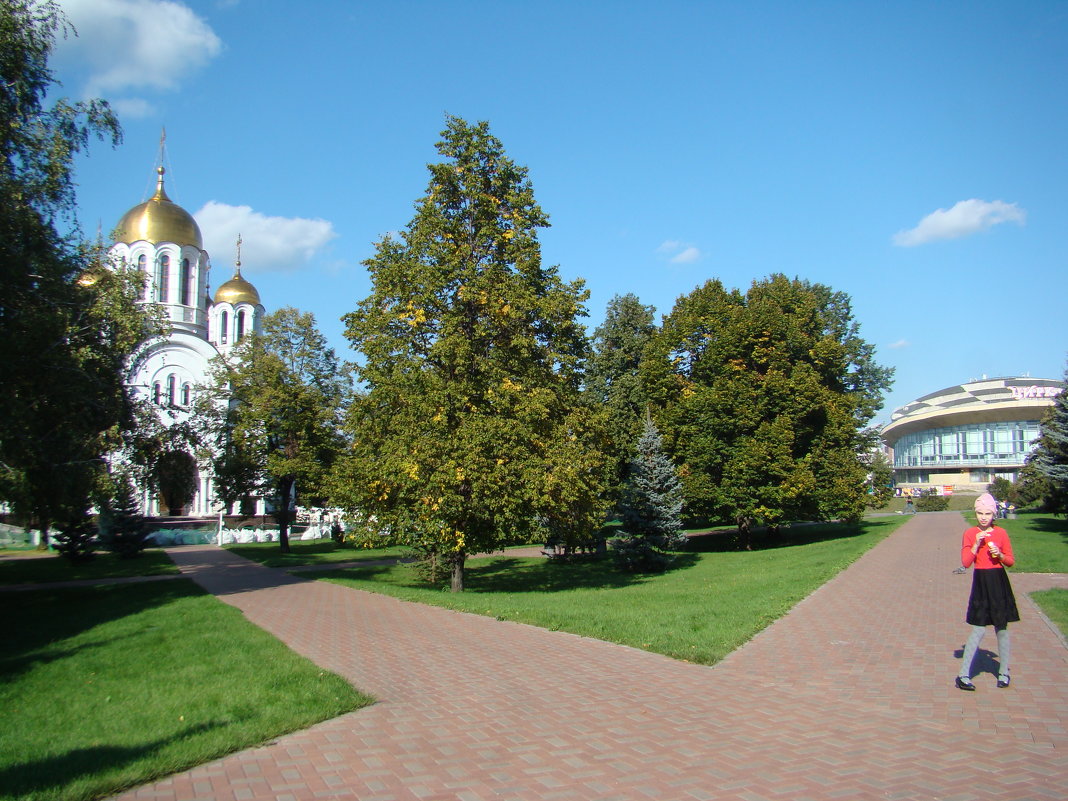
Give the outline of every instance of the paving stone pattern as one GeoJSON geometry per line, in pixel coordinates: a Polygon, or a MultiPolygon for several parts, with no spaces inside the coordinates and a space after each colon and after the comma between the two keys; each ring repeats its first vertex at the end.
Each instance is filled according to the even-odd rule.
{"type": "Polygon", "coordinates": [[[379,699],[375,705],[122,795],[122,801],[302,801],[314,799],[356,799],[360,801],[676,801],[923,800],[1064,801],[1068,793],[1068,647],[1026,595],[1033,589],[1068,586],[1068,576],[1012,573],[1023,620],[1013,625],[1013,686],[996,690],[996,642],[991,629],[976,661],[976,693],[960,692],[952,684],[968,628],[961,619],[972,576],[954,573],[965,520],[957,513],[931,513],[915,517],[781,619],[713,668],[572,635],[414,604],[268,570],[214,547],[180,548],[171,552],[184,572],[296,650],[379,699]]]}

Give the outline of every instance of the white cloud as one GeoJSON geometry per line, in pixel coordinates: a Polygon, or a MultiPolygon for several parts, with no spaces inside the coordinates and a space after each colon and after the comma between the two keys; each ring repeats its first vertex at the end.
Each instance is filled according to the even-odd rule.
{"type": "Polygon", "coordinates": [[[111,106],[118,115],[120,119],[139,118],[147,118],[156,112],[156,107],[146,100],[139,98],[126,98],[111,101],[111,106]]]}
{"type": "Polygon", "coordinates": [[[909,346],[911,344],[905,339],[901,339],[891,343],[888,347],[891,349],[899,349],[904,348],[909,346]]]}
{"type": "Polygon", "coordinates": [[[669,262],[677,264],[688,264],[698,261],[702,255],[701,251],[696,247],[677,240],[666,240],[657,248],[656,252],[669,257],[669,262]]]}
{"type": "Polygon", "coordinates": [[[894,245],[909,247],[939,240],[963,237],[1004,222],[1015,222],[1021,225],[1025,224],[1026,212],[1015,204],[998,201],[991,202],[975,199],[957,202],[951,209],[938,209],[922,219],[917,226],[911,229],[898,232],[893,238],[894,245]]]}
{"type": "Polygon", "coordinates": [[[677,263],[682,264],[695,262],[699,259],[701,254],[699,250],[695,247],[690,246],[686,248],[669,260],[673,263],[677,263]]]}
{"type": "Polygon", "coordinates": [[[234,206],[210,200],[194,215],[205,237],[205,248],[210,254],[217,269],[233,264],[236,258],[236,241],[240,234],[242,241],[242,266],[248,273],[298,269],[307,263],[332,240],[337,236],[332,223],[321,219],[273,217],[254,211],[250,206],[234,206]]]}
{"type": "Polygon", "coordinates": [[[84,96],[103,96],[109,99],[128,92],[171,90],[176,88],[182,79],[204,66],[222,50],[222,42],[206,22],[185,5],[173,0],[61,0],[60,4],[79,35],[59,40],[59,46],[65,56],[87,66],[89,74],[82,89],[84,96]]]}

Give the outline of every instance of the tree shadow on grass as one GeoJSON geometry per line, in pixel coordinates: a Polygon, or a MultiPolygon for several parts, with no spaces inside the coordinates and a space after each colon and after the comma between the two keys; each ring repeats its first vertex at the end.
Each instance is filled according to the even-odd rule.
{"type": "MultiPolygon", "coordinates": [[[[644,582],[663,573],[630,573],[621,571],[611,558],[592,559],[566,563],[534,558],[517,558],[505,556],[478,560],[467,565],[465,572],[465,594],[494,593],[552,592],[579,589],[616,589],[644,582]]],[[[393,565],[376,565],[314,574],[316,578],[346,578],[371,580],[396,570],[393,565]]],[[[691,553],[677,553],[665,573],[686,569],[697,563],[698,557],[691,553]]],[[[390,582],[414,589],[432,589],[436,586],[419,581],[413,571],[407,580],[397,581],[395,572],[390,582]]]]}
{"type": "MultiPolygon", "coordinates": [[[[780,528],[777,533],[762,528],[753,530],[750,537],[752,551],[798,546],[820,542],[847,539],[867,533],[886,524],[881,522],[862,521],[858,523],[800,523],[780,528]]],[[[686,551],[698,553],[716,553],[735,552],[740,550],[740,535],[736,529],[723,529],[704,534],[690,535],[686,551]]]]}
{"type": "MultiPolygon", "coordinates": [[[[0,785],[6,797],[21,798],[57,798],[64,788],[78,781],[94,776],[123,770],[127,766],[153,756],[175,742],[219,728],[226,724],[209,722],[186,727],[170,737],[134,746],[97,746],[74,749],[65,753],[6,766],[0,769],[0,785]]],[[[93,797],[99,796],[103,792],[111,794],[130,786],[128,782],[120,784],[116,781],[115,785],[94,787],[93,797]]],[[[158,772],[146,771],[140,781],[149,781],[162,775],[158,772]]],[[[181,768],[166,762],[167,771],[181,768]]]]}
{"type": "Polygon", "coordinates": [[[1060,519],[1051,515],[1047,517],[1034,517],[1028,522],[1030,527],[1036,532],[1047,533],[1055,533],[1060,534],[1065,541],[1068,541],[1068,519],[1060,519]]]}
{"type": "Polygon", "coordinates": [[[168,604],[179,599],[204,595],[190,580],[175,580],[148,584],[106,585],[69,588],[44,588],[40,590],[4,594],[3,599],[5,615],[18,624],[8,628],[0,642],[0,680],[8,680],[37,664],[50,662],[70,655],[74,651],[58,649],[54,644],[68,639],[96,626],[168,604]]]}

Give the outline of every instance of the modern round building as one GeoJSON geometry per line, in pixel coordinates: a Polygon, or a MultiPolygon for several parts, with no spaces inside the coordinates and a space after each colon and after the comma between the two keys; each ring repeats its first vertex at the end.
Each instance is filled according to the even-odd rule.
{"type": "Polygon", "coordinates": [[[881,433],[884,443],[891,452],[896,486],[904,488],[951,487],[955,490],[983,491],[996,476],[1015,481],[1039,434],[1039,424],[1046,409],[1065,387],[1064,381],[1026,377],[985,378],[949,387],[922,397],[895,410],[881,433]]]}

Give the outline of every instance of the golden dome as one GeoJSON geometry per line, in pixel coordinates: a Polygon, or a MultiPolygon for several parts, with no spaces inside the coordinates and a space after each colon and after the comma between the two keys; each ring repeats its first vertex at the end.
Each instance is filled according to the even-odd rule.
{"type": "Polygon", "coordinates": [[[255,306],[261,304],[259,293],[253,285],[241,276],[240,269],[240,263],[236,268],[234,276],[219,287],[214,298],[214,303],[226,302],[234,305],[245,302],[255,306]]]}
{"type": "Polygon", "coordinates": [[[204,246],[200,229],[192,215],[170,200],[165,191],[163,182],[164,168],[159,166],[158,171],[159,176],[156,193],[147,201],[131,209],[122,217],[117,227],[117,241],[127,243],[144,240],[156,244],[163,242],[172,242],[179,245],[193,245],[199,249],[204,246]]]}
{"type": "Polygon", "coordinates": [[[104,271],[100,266],[95,266],[89,268],[82,272],[80,276],[76,279],[76,284],[84,288],[94,287],[103,276],[104,271]]]}

